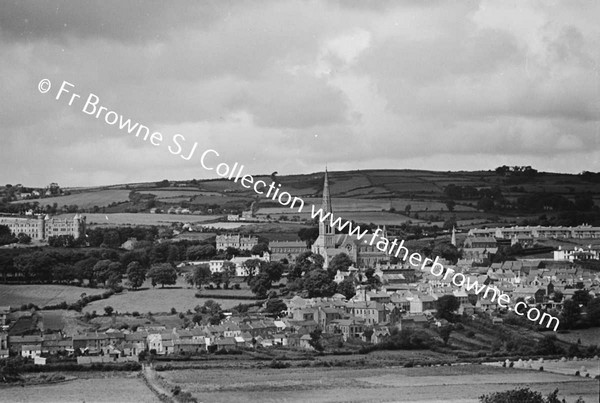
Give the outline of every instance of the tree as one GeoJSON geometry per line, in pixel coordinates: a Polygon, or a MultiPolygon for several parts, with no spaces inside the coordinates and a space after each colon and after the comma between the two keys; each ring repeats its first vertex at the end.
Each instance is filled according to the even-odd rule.
{"type": "Polygon", "coordinates": [[[436,304],[437,306],[437,317],[445,319],[452,322],[454,318],[454,312],[457,311],[460,306],[459,300],[453,295],[444,295],[438,299],[436,304]]]}
{"type": "Polygon", "coordinates": [[[127,267],[128,284],[130,288],[136,289],[142,286],[145,280],[146,276],[146,271],[138,261],[134,261],[129,263],[127,267]]]}
{"type": "Polygon", "coordinates": [[[370,328],[365,329],[363,333],[363,335],[364,339],[368,342],[371,342],[372,334],[373,336],[374,332],[373,328],[369,327],[370,328]]]}
{"type": "Polygon", "coordinates": [[[106,284],[107,279],[110,275],[109,267],[112,261],[108,259],[98,261],[93,268],[93,272],[94,280],[101,283],[106,284]]]}
{"type": "Polygon", "coordinates": [[[311,339],[309,343],[315,350],[320,351],[318,352],[325,350],[320,341],[322,332],[320,329],[315,329],[315,330],[309,333],[311,339]]]}
{"type": "Polygon", "coordinates": [[[188,260],[194,261],[204,259],[209,259],[215,256],[216,252],[215,247],[211,245],[195,245],[187,248],[186,252],[186,256],[188,260]]]}
{"type": "Polygon", "coordinates": [[[103,242],[102,244],[107,247],[112,248],[118,248],[121,244],[120,238],[119,234],[117,230],[109,230],[105,232],[104,233],[103,242]]]}
{"type": "Polygon", "coordinates": [[[303,287],[308,293],[309,298],[318,297],[331,297],[335,293],[337,285],[329,276],[326,270],[321,269],[311,270],[308,274],[306,274],[303,280],[303,287]]]}
{"type": "Polygon", "coordinates": [[[561,314],[562,319],[561,322],[567,329],[572,328],[579,320],[581,316],[581,309],[578,303],[571,299],[564,301],[561,314]]]}
{"type": "Polygon", "coordinates": [[[57,264],[56,258],[46,252],[39,251],[31,253],[18,255],[14,259],[14,266],[18,273],[19,273],[28,280],[44,281],[48,282],[52,280],[52,267],[57,264]]]}
{"type": "Polygon", "coordinates": [[[271,299],[267,301],[266,306],[266,311],[271,315],[274,317],[279,317],[283,316],[283,311],[284,313],[287,309],[287,305],[280,299],[271,299]]]}
{"type": "Polygon", "coordinates": [[[30,244],[32,239],[30,236],[24,233],[20,233],[17,235],[18,243],[23,244],[30,244]]]}
{"type": "Polygon", "coordinates": [[[303,228],[298,231],[298,237],[302,240],[306,242],[308,248],[309,247],[315,242],[319,235],[319,228],[317,227],[312,227],[308,228],[303,228]]]}
{"type": "Polygon", "coordinates": [[[196,266],[195,266],[192,272],[192,275],[188,278],[188,282],[195,286],[199,288],[204,284],[208,282],[211,276],[211,272],[208,264],[201,264],[196,266]]]}
{"type": "Polygon", "coordinates": [[[251,291],[259,298],[266,298],[268,292],[271,287],[271,280],[268,273],[262,271],[257,275],[252,278],[249,283],[251,291]]]}
{"type": "Polygon", "coordinates": [[[221,272],[213,272],[211,275],[210,280],[211,278],[211,282],[213,282],[217,288],[220,288],[220,285],[223,281],[221,272]]]}
{"type": "Polygon", "coordinates": [[[483,197],[477,201],[477,208],[478,210],[482,210],[486,212],[492,210],[494,207],[494,202],[491,198],[487,197],[483,197]]]}
{"type": "Polygon", "coordinates": [[[341,294],[345,296],[348,300],[352,298],[356,294],[356,290],[354,282],[354,279],[350,276],[348,276],[342,281],[337,285],[337,289],[336,292],[341,294]]]}
{"type": "Polygon", "coordinates": [[[587,320],[591,326],[600,326],[600,297],[596,297],[590,301],[587,305],[586,309],[587,315],[587,320]]]}
{"type": "Polygon", "coordinates": [[[206,300],[202,307],[198,307],[197,311],[198,311],[203,314],[212,315],[210,316],[215,315],[221,313],[222,311],[221,305],[214,301],[214,300],[208,299],[210,300],[206,300]]]}
{"type": "Polygon", "coordinates": [[[252,255],[258,255],[261,257],[263,256],[264,252],[269,252],[268,245],[264,243],[258,243],[258,244],[252,247],[251,252],[252,255]]]}
{"type": "Polygon", "coordinates": [[[345,253],[339,253],[332,258],[328,266],[327,270],[331,278],[333,279],[338,271],[348,271],[349,267],[353,265],[353,262],[349,256],[345,253]]]}
{"type": "Polygon", "coordinates": [[[235,277],[236,273],[236,265],[233,263],[229,261],[225,261],[223,264],[221,275],[221,279],[224,284],[224,288],[228,290],[231,279],[235,277]]]}
{"type": "Polygon", "coordinates": [[[405,214],[408,216],[410,216],[410,213],[412,208],[413,207],[409,204],[405,206],[405,214]]]}
{"type": "Polygon", "coordinates": [[[159,264],[154,264],[148,272],[147,275],[150,278],[157,284],[161,284],[161,288],[164,288],[165,285],[172,285],[176,284],[177,277],[177,273],[171,264],[167,263],[163,263],[159,264]]]}
{"type": "Polygon", "coordinates": [[[17,241],[9,227],[5,225],[0,225],[0,245],[4,245],[14,243],[17,241]]]}
{"type": "Polygon", "coordinates": [[[430,257],[434,258],[438,256],[449,261],[453,264],[456,264],[461,257],[461,252],[457,248],[457,247],[448,242],[444,242],[436,245],[431,252],[430,257]]]}
{"type": "Polygon", "coordinates": [[[367,268],[365,272],[366,282],[370,289],[379,289],[381,286],[381,281],[379,277],[375,275],[375,269],[373,268],[367,268]]]}
{"type": "Polygon", "coordinates": [[[200,313],[195,313],[192,318],[192,322],[199,325],[199,323],[200,325],[203,317],[200,313]]]}
{"type": "Polygon", "coordinates": [[[439,328],[439,333],[444,343],[444,345],[447,345],[451,333],[453,329],[452,325],[444,325],[439,328]]]}
{"type": "Polygon", "coordinates": [[[105,306],[107,307],[104,307],[105,314],[108,316],[111,316],[114,310],[113,307],[109,306],[105,306]]]}
{"type": "Polygon", "coordinates": [[[271,281],[275,282],[280,280],[283,274],[285,267],[281,262],[273,261],[274,262],[270,262],[262,267],[261,270],[265,271],[268,275],[271,281]]]}
{"type": "Polygon", "coordinates": [[[556,302],[561,302],[563,300],[563,296],[564,297],[562,292],[558,290],[556,290],[555,292],[554,290],[553,301],[556,302]]]}
{"type": "Polygon", "coordinates": [[[558,403],[562,402],[558,398],[558,389],[557,389],[544,398],[540,392],[530,390],[529,388],[519,388],[502,392],[496,392],[478,397],[481,403],[558,403]]]}
{"type": "Polygon", "coordinates": [[[447,208],[449,212],[453,212],[456,205],[456,203],[455,201],[450,199],[445,202],[447,208]]]}
{"type": "Polygon", "coordinates": [[[591,300],[591,296],[587,290],[578,290],[574,292],[572,299],[575,302],[580,305],[587,306],[588,302],[591,300]]]}
{"type": "Polygon", "coordinates": [[[259,259],[253,258],[255,259],[249,259],[244,262],[244,266],[248,269],[249,275],[248,281],[255,275],[259,273],[263,267],[267,264],[265,261],[259,259]]]}
{"type": "Polygon", "coordinates": [[[116,291],[116,290],[120,288],[120,284],[122,280],[122,275],[118,273],[112,272],[111,273],[106,281],[106,285],[111,289],[116,291]]]}

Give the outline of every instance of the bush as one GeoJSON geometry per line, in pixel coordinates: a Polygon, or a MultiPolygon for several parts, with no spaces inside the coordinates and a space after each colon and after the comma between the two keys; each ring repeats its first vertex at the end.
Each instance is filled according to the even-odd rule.
{"type": "Polygon", "coordinates": [[[132,316],[137,317],[141,316],[139,315],[141,314],[137,311],[133,311],[132,314],[132,316]]]}
{"type": "Polygon", "coordinates": [[[278,369],[285,368],[289,368],[291,364],[284,362],[274,359],[270,362],[269,367],[271,368],[278,369]]]}
{"type": "Polygon", "coordinates": [[[550,394],[546,400],[540,392],[530,390],[529,388],[520,388],[501,392],[497,392],[486,395],[483,395],[479,397],[481,403],[544,403],[553,402],[559,400],[549,400],[552,398],[556,398],[557,389],[553,394],[550,394]]]}

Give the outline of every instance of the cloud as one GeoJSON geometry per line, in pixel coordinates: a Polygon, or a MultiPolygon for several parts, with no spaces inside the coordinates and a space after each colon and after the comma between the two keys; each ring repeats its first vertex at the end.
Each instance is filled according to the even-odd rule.
{"type": "Polygon", "coordinates": [[[532,165],[538,169],[559,169],[571,172],[600,170],[599,143],[600,96],[597,77],[599,27],[594,17],[600,10],[596,3],[498,2],[393,2],[216,1],[176,2],[59,1],[55,2],[10,1],[0,4],[0,127],[3,143],[0,149],[0,181],[43,185],[53,181],[68,185],[87,185],[161,178],[212,177],[194,161],[185,161],[162,148],[157,149],[97,119],[80,112],[87,94],[96,93],[105,107],[170,136],[179,132],[204,148],[217,148],[225,160],[245,164],[251,172],[315,172],[328,162],[331,169],[402,168],[439,169],[491,169],[497,164],[532,165]],[[71,81],[82,98],[73,105],[36,90],[41,78],[51,79],[54,92],[63,80],[71,81]]]}

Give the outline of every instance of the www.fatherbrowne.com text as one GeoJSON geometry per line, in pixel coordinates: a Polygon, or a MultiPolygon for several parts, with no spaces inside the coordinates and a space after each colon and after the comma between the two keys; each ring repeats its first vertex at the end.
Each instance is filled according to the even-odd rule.
{"type": "MultiPolygon", "coordinates": [[[[463,287],[468,291],[474,291],[476,295],[482,294],[482,298],[495,302],[502,308],[514,310],[517,315],[526,316],[528,320],[535,322],[557,331],[559,324],[559,319],[528,305],[521,300],[512,306],[509,295],[500,292],[499,288],[482,285],[461,273],[449,268],[445,268],[439,261],[439,256],[434,259],[424,258],[417,252],[411,253],[404,245],[405,241],[389,240],[380,233],[380,229],[369,235],[368,230],[364,230],[341,217],[335,218],[331,212],[325,212],[311,204],[311,217],[339,231],[343,231],[372,246],[374,244],[377,249],[419,268],[423,271],[429,270],[432,275],[448,280],[457,287],[463,287]]],[[[55,100],[67,101],[69,106],[79,103],[82,112],[113,126],[117,125],[119,129],[157,147],[165,144],[165,136],[161,133],[121,115],[100,103],[100,97],[92,93],[88,94],[84,102],[80,95],[73,91],[75,85],[64,80],[55,95],[55,100]]],[[[305,201],[281,189],[281,184],[273,181],[269,184],[262,180],[257,180],[251,175],[244,173],[244,166],[236,162],[232,166],[217,159],[221,156],[215,149],[207,149],[200,156],[200,163],[204,169],[215,172],[218,176],[240,183],[245,189],[252,189],[259,195],[278,202],[282,206],[296,209],[298,213],[303,213],[305,206],[305,201]]],[[[191,160],[195,154],[199,144],[195,141],[191,147],[185,147],[186,137],[178,133],[172,136],[167,148],[171,154],[178,155],[185,160],[191,160]]],[[[42,93],[48,93],[52,86],[50,80],[42,79],[38,84],[38,90],[42,93]]]]}

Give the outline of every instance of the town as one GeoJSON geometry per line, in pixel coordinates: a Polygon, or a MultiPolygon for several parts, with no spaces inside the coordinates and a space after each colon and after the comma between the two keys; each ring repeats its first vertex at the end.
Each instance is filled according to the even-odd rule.
{"type": "MultiPolygon", "coordinates": [[[[404,346],[430,348],[436,336],[445,344],[468,323],[520,326],[536,330],[558,329],[558,323],[543,323],[544,318],[560,317],[560,330],[600,325],[599,302],[600,273],[595,265],[600,249],[590,247],[536,247],[538,240],[551,239],[560,241],[600,239],[600,227],[581,225],[574,227],[521,226],[470,229],[459,234],[454,227],[424,255],[440,259],[446,269],[463,275],[469,283],[488,287],[508,295],[513,302],[510,308],[499,306],[490,295],[452,284],[449,276],[433,276],[408,259],[402,260],[353,235],[335,232],[335,228],[321,221],[309,240],[281,241],[229,231],[216,236],[212,243],[174,242],[172,229],[152,243],[146,240],[157,235],[156,229],[127,229],[127,241],[121,244],[117,230],[98,227],[90,232],[85,216],[79,213],[69,218],[56,218],[42,214],[35,217],[0,217],[0,225],[5,227],[4,239],[12,237],[21,246],[37,241],[84,251],[94,245],[116,248],[88,254],[51,256],[41,251],[19,255],[3,266],[4,282],[20,284],[57,283],[108,289],[102,296],[83,295],[77,302],[41,307],[31,304],[1,307],[0,357],[18,356],[32,360],[35,365],[45,365],[49,357],[71,357],[79,364],[135,362],[156,356],[198,355],[273,348],[287,348],[315,351],[349,348],[358,351],[368,345],[385,346],[402,339],[404,346]],[[134,293],[150,278],[153,286],[182,284],[197,291],[196,297],[227,295],[240,298],[240,304],[224,310],[213,298],[179,313],[173,307],[170,313],[182,320],[163,324],[146,320],[131,326],[117,318],[151,317],[157,312],[115,312],[109,304],[113,295],[125,292],[134,293]],[[85,310],[84,320],[91,324],[96,316],[112,318],[110,322],[71,332],[65,328],[47,326],[40,311],[64,309],[80,312],[89,303],[107,297],[103,315],[85,310]],[[510,258],[529,250],[524,258],[510,258]],[[513,310],[514,303],[520,304],[525,308],[513,310]],[[505,259],[494,259],[502,253],[505,259]]],[[[321,203],[324,212],[333,213],[328,173],[324,173],[321,203]]],[[[383,225],[371,230],[376,235],[399,242],[383,225]]]]}

